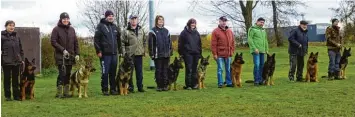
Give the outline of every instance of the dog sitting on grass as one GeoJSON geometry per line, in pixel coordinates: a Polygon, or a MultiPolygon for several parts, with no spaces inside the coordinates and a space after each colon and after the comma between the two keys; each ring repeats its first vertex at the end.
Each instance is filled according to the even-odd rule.
{"type": "Polygon", "coordinates": [[[318,60],[318,52],[315,54],[312,52],[309,57],[307,64],[307,71],[306,78],[306,82],[318,82],[317,76],[318,72],[318,64],[317,66],[318,60]]]}
{"type": "Polygon", "coordinates": [[[82,94],[84,91],[84,97],[86,98],[88,97],[87,92],[88,92],[88,88],[89,78],[92,72],[96,71],[96,70],[92,65],[92,59],[88,59],[90,58],[83,60],[85,61],[85,65],[80,65],[78,70],[73,73],[70,78],[70,86],[71,96],[74,96],[75,88],[79,89],[78,90],[78,97],[81,98],[82,98],[82,94]]]}
{"type": "Polygon", "coordinates": [[[124,55],[124,60],[122,62],[119,66],[119,69],[118,74],[116,79],[119,91],[120,91],[120,95],[128,95],[129,80],[130,80],[132,72],[133,72],[133,66],[134,62],[133,60],[133,56],[131,56],[127,54],[124,55]]]}
{"type": "Polygon", "coordinates": [[[264,85],[274,85],[273,76],[275,69],[276,60],[275,59],[275,53],[271,55],[267,54],[267,59],[264,65],[262,75],[264,85]]]}
{"type": "Polygon", "coordinates": [[[205,88],[204,79],[205,81],[207,67],[209,64],[209,60],[210,56],[207,56],[205,59],[202,55],[201,58],[200,63],[197,70],[198,75],[197,73],[198,76],[197,77],[199,88],[200,89],[201,89],[205,88]]]}
{"type": "Polygon", "coordinates": [[[35,63],[35,59],[34,59],[30,62],[26,57],[25,59],[25,67],[24,71],[21,75],[20,86],[21,96],[21,100],[24,100],[29,97],[29,99],[33,99],[34,97],[34,88],[35,80],[35,76],[34,72],[36,68],[35,63]]]}
{"type": "Polygon", "coordinates": [[[232,81],[234,87],[242,87],[241,81],[242,65],[245,63],[243,59],[243,55],[241,52],[240,54],[236,53],[234,60],[231,65],[231,69],[232,81]]]}
{"type": "Polygon", "coordinates": [[[177,90],[176,83],[179,73],[179,70],[182,69],[183,69],[183,63],[182,65],[183,61],[182,58],[179,58],[175,57],[175,59],[173,63],[169,65],[168,74],[168,78],[169,90],[171,90],[173,84],[174,86],[173,90],[177,90]]]}

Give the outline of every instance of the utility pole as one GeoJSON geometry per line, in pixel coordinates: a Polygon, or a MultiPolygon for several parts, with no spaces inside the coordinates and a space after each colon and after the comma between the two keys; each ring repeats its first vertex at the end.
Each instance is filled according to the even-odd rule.
{"type": "MultiPolygon", "coordinates": [[[[154,26],[154,0],[149,0],[149,30],[151,30],[154,26]]],[[[150,59],[150,70],[154,70],[155,69],[155,65],[153,60],[150,59]]]]}

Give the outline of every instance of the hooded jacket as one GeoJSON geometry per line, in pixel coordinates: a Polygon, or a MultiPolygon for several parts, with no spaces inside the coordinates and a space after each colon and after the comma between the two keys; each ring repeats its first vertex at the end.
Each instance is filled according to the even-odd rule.
{"type": "Polygon", "coordinates": [[[288,39],[289,41],[289,46],[288,50],[289,54],[295,55],[304,56],[307,54],[308,50],[308,36],[307,34],[308,30],[303,30],[299,25],[299,27],[292,30],[288,39]]]}
{"type": "Polygon", "coordinates": [[[145,53],[146,39],[146,35],[145,37],[144,32],[141,26],[137,25],[136,29],[132,29],[131,25],[127,25],[129,26],[122,32],[121,42],[122,48],[123,53],[127,53],[130,55],[144,55],[145,53]]]}
{"type": "Polygon", "coordinates": [[[211,45],[212,53],[213,55],[217,55],[219,57],[232,57],[233,54],[235,50],[235,43],[234,36],[232,30],[227,27],[226,28],[225,30],[220,27],[214,29],[212,33],[211,45]]]}
{"type": "Polygon", "coordinates": [[[250,49],[250,53],[253,53],[257,48],[259,52],[260,53],[264,53],[268,52],[269,49],[268,44],[267,35],[265,29],[259,26],[258,26],[255,25],[250,28],[249,27],[248,36],[248,42],[250,49]]]}
{"type": "Polygon", "coordinates": [[[180,33],[178,43],[178,51],[180,55],[191,54],[195,54],[200,55],[202,53],[201,44],[201,38],[199,32],[195,29],[192,30],[187,27],[189,26],[185,26],[184,30],[180,33]]]}
{"type": "Polygon", "coordinates": [[[19,36],[18,36],[16,32],[14,32],[10,33],[4,30],[5,31],[1,31],[1,65],[17,65],[21,64],[22,61],[24,61],[24,53],[22,47],[21,41],[19,36]]]}
{"type": "Polygon", "coordinates": [[[95,49],[97,53],[101,53],[104,55],[116,55],[118,52],[119,49],[122,54],[120,38],[120,33],[116,25],[110,22],[108,22],[105,18],[101,19],[99,24],[97,25],[94,37],[94,43],[95,49]]]}

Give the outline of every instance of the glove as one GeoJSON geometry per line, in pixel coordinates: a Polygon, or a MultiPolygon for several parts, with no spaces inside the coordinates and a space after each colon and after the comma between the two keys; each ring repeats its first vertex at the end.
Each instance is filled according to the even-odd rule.
{"type": "Polygon", "coordinates": [[[76,55],[75,58],[76,61],[79,61],[79,55],[76,55]]]}
{"type": "Polygon", "coordinates": [[[341,44],[337,44],[338,48],[339,47],[343,46],[341,44]]]}
{"type": "Polygon", "coordinates": [[[69,52],[66,50],[63,51],[63,56],[67,57],[68,55],[69,57],[69,52]]]}

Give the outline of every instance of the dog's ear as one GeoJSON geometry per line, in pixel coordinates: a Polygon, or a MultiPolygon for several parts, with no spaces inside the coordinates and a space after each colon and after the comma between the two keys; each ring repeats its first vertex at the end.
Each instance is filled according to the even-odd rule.
{"type": "Polygon", "coordinates": [[[310,55],[311,56],[313,56],[314,55],[312,51],[310,55]]]}
{"type": "Polygon", "coordinates": [[[351,51],[351,47],[347,50],[350,51],[351,51]]]}
{"type": "Polygon", "coordinates": [[[241,58],[243,55],[242,51],[240,54],[241,58]]]}
{"type": "Polygon", "coordinates": [[[89,71],[92,72],[97,71],[95,70],[97,69],[93,68],[89,71]]]}
{"type": "Polygon", "coordinates": [[[25,59],[25,63],[29,63],[28,59],[26,57],[25,59]]]}
{"type": "Polygon", "coordinates": [[[272,56],[272,58],[275,58],[275,53],[273,53],[272,56]]]}
{"type": "Polygon", "coordinates": [[[206,58],[208,61],[210,57],[210,56],[209,54],[206,58]]]}
{"type": "Polygon", "coordinates": [[[315,56],[318,57],[318,53],[320,52],[316,52],[315,56]]]}
{"type": "Polygon", "coordinates": [[[35,58],[33,58],[32,61],[33,64],[35,64],[35,58]]]}

